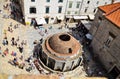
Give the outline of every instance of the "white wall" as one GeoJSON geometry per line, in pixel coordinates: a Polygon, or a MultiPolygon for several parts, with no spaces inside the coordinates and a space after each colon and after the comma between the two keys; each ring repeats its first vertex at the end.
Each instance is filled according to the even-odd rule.
{"type": "Polygon", "coordinates": [[[80,14],[83,15],[94,14],[97,12],[97,7],[100,6],[108,4],[112,4],[111,3],[112,0],[83,0],[82,9],[81,7],[80,14]],[[94,12],[93,13],[94,9],[96,9],[95,13],[94,12]],[[86,13],[85,10],[85,9],[86,7],[87,9],[86,13]],[[89,4],[86,2],[90,1],[89,4]],[[89,8],[87,8],[87,7],[88,7],[89,8]]]}
{"type": "MultiPolygon", "coordinates": [[[[31,2],[31,0],[24,0],[25,5],[24,3],[25,6],[24,9],[25,7],[25,13],[24,11],[25,17],[25,21],[28,22],[26,21],[30,22],[30,18],[34,18],[47,17],[45,16],[50,17],[56,18],[54,17],[58,16],[64,16],[65,11],[66,3],[67,0],[63,0],[63,3],[58,3],[58,0],[50,0],[50,2],[46,2],[46,0],[35,0],[35,2],[31,2]],[[30,14],[29,12],[29,8],[33,6],[37,7],[36,8],[36,14],[30,14]],[[49,12],[47,15],[45,12],[46,6],[47,6],[51,7],[49,8],[49,12]],[[58,6],[62,6],[62,13],[58,13],[58,6]]],[[[51,20],[51,18],[49,22],[53,22],[51,20]]]]}
{"type": "Polygon", "coordinates": [[[68,0],[67,3],[66,11],[66,15],[77,15],[79,14],[80,8],[82,4],[82,1],[84,0],[68,0]],[[80,2],[80,4],[79,8],[76,8],[77,2],[80,2]],[[69,8],[69,2],[72,2],[72,8],[69,8]],[[70,14],[68,14],[68,11],[70,11],[70,14]],[[78,13],[76,14],[75,14],[76,10],[78,13]]]}
{"type": "MultiPolygon", "coordinates": [[[[67,0],[63,0],[63,3],[58,3],[58,0],[50,0],[50,2],[46,2],[46,0],[35,0],[35,2],[31,2],[31,0],[24,0],[24,14],[22,15],[25,15],[25,22],[30,22],[31,20],[31,18],[38,18],[45,17],[43,18],[48,17],[49,17],[49,23],[54,23],[56,19],[56,16],[61,16],[63,17],[64,15],[85,15],[92,14],[94,15],[97,11],[97,7],[100,6],[107,4],[110,4],[112,0],[67,0]],[[35,14],[30,14],[29,12],[29,8],[33,6],[37,7],[36,8],[37,13],[35,14]],[[49,6],[50,8],[49,12],[47,15],[45,12],[46,6],[49,6]],[[58,13],[58,6],[62,6],[62,13],[58,13]],[[73,3],[72,8],[69,8],[69,1],[72,1],[73,3]],[[79,1],[80,3],[80,4],[79,8],[76,8],[77,2],[79,1]],[[72,12],[69,14],[67,14],[68,11],[72,12]],[[85,8],[87,8],[87,10],[85,13],[85,8]],[[89,1],[90,1],[89,5],[87,2],[89,1]],[[93,13],[94,9],[96,9],[95,13],[94,11],[93,13]],[[75,13],[75,12],[79,12],[76,14],[75,13]],[[53,20],[50,18],[54,18],[53,20]],[[98,1],[98,5],[97,3],[98,1]]],[[[116,0],[118,1],[120,0],[116,0]]]]}

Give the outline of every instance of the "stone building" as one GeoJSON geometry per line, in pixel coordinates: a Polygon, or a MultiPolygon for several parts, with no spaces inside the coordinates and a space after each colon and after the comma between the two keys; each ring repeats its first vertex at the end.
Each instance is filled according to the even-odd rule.
{"type": "Polygon", "coordinates": [[[95,16],[95,19],[93,23],[93,27],[90,29],[90,33],[93,35],[93,39],[91,45],[92,46],[95,57],[99,58],[100,62],[102,63],[104,67],[111,76],[112,79],[116,79],[116,78],[120,79],[120,60],[119,62],[120,58],[120,1],[119,3],[109,4],[111,5],[100,6],[98,11],[95,16]]]}
{"type": "Polygon", "coordinates": [[[93,16],[97,11],[97,7],[102,5],[111,4],[111,1],[113,0],[19,0],[20,6],[21,4],[22,12],[24,17],[23,17],[25,21],[26,24],[31,24],[31,20],[34,18],[39,23],[45,24],[49,23],[47,24],[59,23],[65,20],[65,19],[69,21],[69,22],[73,21],[73,19],[76,21],[82,19],[88,19],[88,18],[87,14],[88,16],[90,13],[90,17],[93,17],[92,19],[94,18],[93,16]]]}
{"type": "Polygon", "coordinates": [[[40,62],[41,63],[42,63],[44,67],[54,72],[55,71],[63,72],[75,70],[74,69],[81,65],[82,61],[82,47],[76,39],[67,33],[60,33],[47,37],[47,38],[42,44],[42,48],[37,50],[39,51],[38,54],[39,57],[38,58],[40,62]]]}

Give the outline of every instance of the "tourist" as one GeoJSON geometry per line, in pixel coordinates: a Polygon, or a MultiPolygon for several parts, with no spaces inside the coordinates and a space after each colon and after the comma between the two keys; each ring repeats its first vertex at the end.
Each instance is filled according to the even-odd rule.
{"type": "Polygon", "coordinates": [[[21,46],[23,45],[19,46],[19,52],[22,53],[23,51],[23,46],[21,46]]]}
{"type": "Polygon", "coordinates": [[[17,42],[15,41],[14,40],[14,45],[17,46],[17,42]]]}
{"type": "Polygon", "coordinates": [[[25,40],[24,43],[24,45],[27,45],[27,40],[25,40]]]}
{"type": "Polygon", "coordinates": [[[4,38],[3,40],[3,44],[5,47],[6,43],[6,40],[4,38]]]}
{"type": "Polygon", "coordinates": [[[14,27],[15,30],[17,28],[15,24],[14,27]]]}
{"type": "Polygon", "coordinates": [[[17,58],[15,58],[14,57],[13,62],[15,66],[19,65],[17,58]]]}
{"type": "Polygon", "coordinates": [[[16,52],[12,51],[11,55],[14,56],[18,55],[17,54],[16,52]]]}
{"type": "Polygon", "coordinates": [[[5,51],[8,52],[9,52],[9,49],[7,47],[5,51]]]}
{"type": "Polygon", "coordinates": [[[33,44],[37,44],[38,41],[36,40],[34,40],[33,44]]]}
{"type": "Polygon", "coordinates": [[[21,45],[24,45],[24,40],[22,40],[21,45]]]}
{"type": "Polygon", "coordinates": [[[8,31],[10,32],[10,27],[8,27],[8,31]]]}
{"type": "Polygon", "coordinates": [[[32,56],[28,57],[28,59],[26,60],[29,64],[31,62],[32,58],[32,56]]]}
{"type": "Polygon", "coordinates": [[[6,38],[6,45],[8,45],[8,40],[6,38]]]}
{"type": "Polygon", "coordinates": [[[47,29],[45,29],[45,33],[47,33],[47,29]]]}
{"type": "Polygon", "coordinates": [[[40,44],[42,44],[43,40],[43,38],[40,39],[40,44]]]}
{"type": "Polygon", "coordinates": [[[14,40],[15,40],[13,36],[11,42],[12,42],[12,46],[14,46],[14,40]]]}
{"type": "Polygon", "coordinates": [[[19,66],[19,68],[23,69],[25,65],[25,63],[20,63],[19,66]]]}
{"type": "Polygon", "coordinates": [[[11,27],[10,30],[11,34],[13,31],[13,29],[11,27]]]}
{"type": "Polygon", "coordinates": [[[20,60],[23,60],[23,55],[21,55],[20,60]]]}
{"type": "Polygon", "coordinates": [[[9,53],[9,49],[7,47],[5,51],[4,49],[3,55],[4,54],[3,56],[5,56],[9,53]]]}

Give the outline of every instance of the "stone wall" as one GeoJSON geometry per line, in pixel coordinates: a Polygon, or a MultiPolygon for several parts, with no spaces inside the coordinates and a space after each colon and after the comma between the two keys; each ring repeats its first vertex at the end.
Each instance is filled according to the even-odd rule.
{"type": "Polygon", "coordinates": [[[93,39],[91,45],[93,49],[94,54],[97,54],[100,60],[105,67],[108,71],[115,65],[118,67],[116,68],[120,68],[120,60],[119,62],[120,58],[120,29],[119,27],[115,25],[107,19],[104,18],[104,16],[102,16],[103,18],[100,24],[99,25],[96,23],[100,23],[98,21],[100,20],[96,19],[104,13],[101,13],[101,11],[97,11],[99,12],[96,14],[95,22],[94,20],[95,23],[93,23],[94,27],[97,27],[95,28],[91,28],[90,32],[93,34],[93,39]],[[109,37],[109,33],[113,33],[111,34],[115,35],[115,38],[111,41],[110,46],[106,46],[105,43],[109,37]]]}

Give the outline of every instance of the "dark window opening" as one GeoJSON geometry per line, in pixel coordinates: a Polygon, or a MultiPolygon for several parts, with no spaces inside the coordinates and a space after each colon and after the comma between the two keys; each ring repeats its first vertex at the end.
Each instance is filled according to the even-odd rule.
{"type": "Polygon", "coordinates": [[[96,4],[99,4],[99,2],[98,0],[96,4]]]}
{"type": "Polygon", "coordinates": [[[31,0],[31,2],[35,2],[35,0],[31,0]]]}
{"type": "Polygon", "coordinates": [[[86,13],[87,11],[87,7],[84,12],[86,13]]]}
{"type": "Polygon", "coordinates": [[[99,15],[98,19],[101,21],[102,19],[99,15]]]}
{"type": "Polygon", "coordinates": [[[95,8],[93,12],[94,12],[95,14],[96,10],[95,8]]]}
{"type": "Polygon", "coordinates": [[[69,41],[70,40],[70,36],[66,34],[62,34],[64,35],[60,35],[59,38],[63,41],[69,41]]]}
{"type": "Polygon", "coordinates": [[[63,0],[59,0],[58,2],[63,2],[63,0]]]}
{"type": "Polygon", "coordinates": [[[113,33],[109,32],[109,34],[112,38],[116,38],[116,37],[113,33]]]}
{"type": "Polygon", "coordinates": [[[30,13],[36,13],[36,8],[35,7],[31,7],[30,9],[30,13]]]}
{"type": "Polygon", "coordinates": [[[91,3],[89,2],[91,1],[87,1],[87,4],[91,3]]]}
{"type": "Polygon", "coordinates": [[[111,43],[116,37],[113,33],[109,32],[109,35],[106,41],[105,42],[105,46],[110,47],[111,43]]]}
{"type": "Polygon", "coordinates": [[[63,12],[62,11],[62,7],[59,7],[58,12],[59,13],[63,12]]]}
{"type": "Polygon", "coordinates": [[[50,0],[46,0],[46,2],[50,2],[50,0]]]}
{"type": "Polygon", "coordinates": [[[51,20],[54,20],[54,18],[51,18],[51,20]]]}
{"type": "Polygon", "coordinates": [[[72,53],[72,49],[70,48],[68,49],[69,53],[72,53]]]}
{"type": "Polygon", "coordinates": [[[46,13],[49,13],[49,7],[46,7],[46,13]]]}

